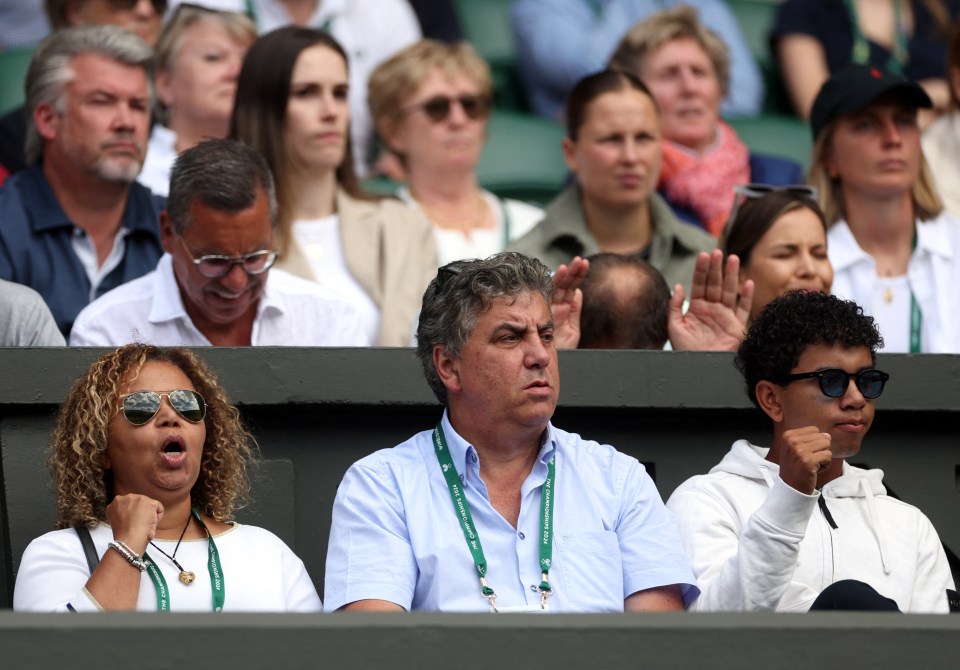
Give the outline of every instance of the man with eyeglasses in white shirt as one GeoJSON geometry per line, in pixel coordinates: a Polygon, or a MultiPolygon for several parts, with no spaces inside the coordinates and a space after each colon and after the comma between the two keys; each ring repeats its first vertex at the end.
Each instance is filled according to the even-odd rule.
{"type": "Polygon", "coordinates": [[[234,140],[209,140],[181,154],[173,167],[167,210],[161,213],[161,238],[165,253],[154,272],[105,294],[79,313],[69,343],[76,346],[116,346],[137,340],[164,346],[244,346],[248,345],[299,346],[369,346],[355,307],[314,283],[271,268],[276,260],[276,199],[274,182],[264,159],[254,150],[234,140]]]}

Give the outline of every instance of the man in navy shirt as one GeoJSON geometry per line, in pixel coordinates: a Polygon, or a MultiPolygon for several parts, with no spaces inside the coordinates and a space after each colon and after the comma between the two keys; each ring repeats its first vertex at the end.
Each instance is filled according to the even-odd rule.
{"type": "Polygon", "coordinates": [[[98,295],[154,269],[162,251],[159,235],[159,214],[164,202],[135,181],[143,162],[147,142],[152,93],[149,82],[150,47],[130,31],[113,26],[80,26],[59,31],[45,40],[35,52],[27,79],[27,108],[29,115],[27,158],[31,166],[9,178],[0,191],[0,277],[30,286],[43,296],[63,334],[67,335],[79,310],[98,295]]]}

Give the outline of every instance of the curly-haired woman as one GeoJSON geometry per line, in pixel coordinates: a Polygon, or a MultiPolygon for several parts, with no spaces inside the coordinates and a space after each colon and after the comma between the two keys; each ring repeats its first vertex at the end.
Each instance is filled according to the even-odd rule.
{"type": "Polygon", "coordinates": [[[23,555],[15,589],[14,609],[35,611],[152,610],[199,611],[320,611],[321,602],[301,560],[280,540],[266,530],[232,522],[234,511],[248,493],[247,473],[257,447],[212,372],[188,350],[129,344],[97,360],[74,384],[60,410],[51,442],[49,461],[58,494],[57,530],[33,540],[23,555]],[[91,537],[95,556],[87,557],[82,541],[91,537]]]}

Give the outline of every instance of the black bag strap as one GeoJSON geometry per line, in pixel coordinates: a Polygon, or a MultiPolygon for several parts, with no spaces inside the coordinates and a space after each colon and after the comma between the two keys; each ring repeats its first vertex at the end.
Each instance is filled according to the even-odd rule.
{"type": "Polygon", "coordinates": [[[81,542],[89,569],[91,574],[95,571],[99,563],[99,558],[89,530],[86,526],[76,526],[75,530],[81,542]]]}

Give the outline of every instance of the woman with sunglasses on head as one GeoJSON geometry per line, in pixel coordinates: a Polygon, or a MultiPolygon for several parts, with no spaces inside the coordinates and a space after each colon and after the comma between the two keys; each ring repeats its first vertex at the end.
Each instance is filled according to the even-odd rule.
{"type": "Polygon", "coordinates": [[[960,353],[960,292],[960,222],[945,212],[922,154],[917,119],[918,109],[930,108],[931,100],[918,84],[875,68],[853,64],[829,78],[814,101],[811,122],[815,140],[810,182],[818,187],[829,230],[829,254],[835,275],[833,293],[856,302],[878,321],[884,340],[884,352],[960,353]]]}
{"type": "Polygon", "coordinates": [[[611,59],[609,67],[633,73],[648,86],[659,107],[663,145],[663,156],[657,188],[681,219],[699,225],[716,237],[721,233],[734,204],[733,186],[746,183],[792,184],[803,181],[803,169],[798,163],[782,158],[751,153],[732,127],[721,119],[721,104],[728,91],[730,75],[730,50],[721,37],[700,22],[696,7],[679,6],[654,13],[631,28],[622,39],[611,59]]]}
{"type": "Polygon", "coordinates": [[[564,157],[575,181],[547,206],[544,219],[526,235],[510,245],[508,249],[538,258],[552,268],[569,263],[575,256],[585,257],[602,251],[623,254],[638,254],[664,275],[668,285],[689,287],[698,253],[715,248],[715,240],[702,229],[679,221],[665,201],[655,191],[661,163],[662,147],[659,115],[655,101],[646,86],[632,74],[613,70],[608,70],[583,78],[571,91],[566,104],[566,137],[563,142],[564,157]]]}
{"type": "Polygon", "coordinates": [[[822,211],[816,202],[817,192],[815,188],[803,185],[775,187],[763,184],[753,184],[737,188],[737,207],[719,242],[724,256],[736,255],[740,260],[739,283],[751,280],[755,286],[749,318],[750,323],[772,299],[792,290],[803,290],[830,293],[833,280],[833,270],[827,252],[827,225],[822,211]]]}
{"type": "Polygon", "coordinates": [[[436,248],[431,227],[420,215],[396,200],[375,198],[360,191],[350,155],[347,57],[341,45],[324,31],[290,26],[262,36],[249,49],[240,73],[230,135],[255,148],[265,157],[276,179],[281,257],[276,267],[319,283],[357,305],[371,340],[381,346],[406,346],[411,344],[414,320],[420,306],[423,291],[436,272],[436,248]]]}
{"type": "Polygon", "coordinates": [[[160,121],[152,129],[146,158],[138,180],[157,194],[168,195],[170,170],[177,155],[206,139],[227,137],[240,66],[247,49],[256,37],[256,27],[248,17],[240,13],[219,11],[191,4],[179,4],[157,40],[155,60],[156,116],[160,121]]]}
{"type": "Polygon", "coordinates": [[[321,611],[321,602],[301,560],[271,532],[233,522],[233,514],[248,492],[247,474],[257,447],[212,372],[188,350],[129,344],[100,358],[73,384],[58,414],[49,456],[58,496],[57,529],[32,541],[23,554],[14,594],[14,609],[25,611],[101,611],[105,610],[178,611],[321,611]]]}
{"type": "Polygon", "coordinates": [[[378,67],[370,78],[368,100],[377,130],[384,143],[401,163],[408,185],[399,190],[400,197],[424,214],[434,227],[440,265],[464,258],[483,258],[503,250],[508,242],[525,234],[543,217],[543,210],[519,201],[499,199],[478,185],[476,169],[483,148],[492,99],[491,73],[488,65],[467,42],[447,44],[433,40],[422,40],[398,53],[378,67]]]}

